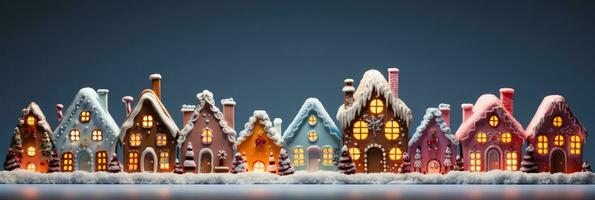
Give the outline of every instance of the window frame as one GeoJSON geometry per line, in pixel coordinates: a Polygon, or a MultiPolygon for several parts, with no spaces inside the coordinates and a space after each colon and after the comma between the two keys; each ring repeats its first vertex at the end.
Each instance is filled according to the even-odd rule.
{"type": "Polygon", "coordinates": [[[389,150],[389,156],[390,160],[396,161],[400,161],[402,159],[403,151],[398,147],[394,147],[389,150]]]}
{"type": "Polygon", "coordinates": [[[498,115],[496,114],[492,114],[489,119],[488,122],[490,126],[490,127],[494,128],[498,126],[500,124],[500,120],[498,115]]]}
{"type": "Polygon", "coordinates": [[[128,153],[127,163],[128,165],[127,167],[128,171],[135,172],[140,170],[139,163],[139,152],[134,150],[130,151],[128,153]]]}
{"type": "Polygon", "coordinates": [[[97,150],[95,159],[96,165],[95,167],[97,172],[102,171],[107,171],[108,162],[108,158],[107,153],[106,151],[98,151],[97,150]]]}
{"type": "Polygon", "coordinates": [[[169,161],[170,157],[169,152],[165,150],[159,152],[159,169],[162,170],[168,170],[170,169],[170,165],[169,161]]]}
{"type": "Polygon", "coordinates": [[[97,128],[92,131],[92,140],[98,142],[103,140],[103,131],[101,129],[97,128]]]}
{"type": "Polygon", "coordinates": [[[154,127],[155,123],[153,115],[149,114],[146,114],[141,117],[141,127],[145,129],[149,129],[154,127]]]}
{"type": "Polygon", "coordinates": [[[323,166],[333,166],[334,162],[334,150],[332,146],[326,145],[327,146],[323,146],[323,166]]]}
{"type": "Polygon", "coordinates": [[[61,164],[62,162],[62,171],[65,172],[70,172],[74,171],[74,156],[72,152],[66,152],[62,153],[61,164]]]}
{"type": "Polygon", "coordinates": [[[572,135],[571,137],[570,146],[570,154],[573,155],[581,155],[582,153],[582,139],[580,136],[576,135],[572,135]]]}
{"type": "Polygon", "coordinates": [[[374,98],[376,99],[372,99],[369,104],[369,111],[373,114],[375,115],[382,114],[384,110],[385,102],[378,98],[374,98]]]}
{"type": "Polygon", "coordinates": [[[71,142],[75,142],[80,141],[80,130],[76,128],[69,130],[69,138],[71,142]]]}
{"type": "Polygon", "coordinates": [[[311,114],[309,115],[307,120],[309,125],[311,126],[315,126],[316,125],[318,121],[318,117],[314,114],[311,114]]]}
{"type": "Polygon", "coordinates": [[[214,139],[214,135],[213,130],[207,127],[201,130],[201,144],[205,145],[209,145],[213,143],[214,139]]]}
{"type": "Polygon", "coordinates": [[[398,140],[400,136],[401,132],[400,127],[401,129],[401,125],[395,120],[389,120],[385,125],[384,130],[384,134],[386,139],[391,140],[398,140]]]}
{"type": "Polygon", "coordinates": [[[547,154],[549,153],[549,149],[548,138],[546,135],[541,134],[537,136],[537,148],[538,154],[542,155],[547,154]]]}
{"type": "Polygon", "coordinates": [[[296,166],[304,166],[305,164],[305,148],[302,146],[298,146],[294,147],[292,151],[293,151],[293,164],[296,166]]]}
{"type": "Polygon", "coordinates": [[[352,160],[359,160],[361,156],[361,151],[358,149],[360,148],[352,147],[348,149],[349,155],[351,156],[352,160]]]}
{"type": "Polygon", "coordinates": [[[509,171],[518,171],[518,153],[514,151],[507,151],[505,154],[505,169],[509,171]]]}
{"type": "Polygon", "coordinates": [[[368,137],[369,133],[368,123],[362,120],[359,120],[355,122],[352,129],[352,134],[355,140],[364,140],[368,137]]]}
{"type": "Polygon", "coordinates": [[[82,123],[86,123],[90,122],[91,118],[91,112],[87,110],[82,110],[79,114],[79,121],[82,123]]]}
{"type": "Polygon", "coordinates": [[[482,157],[480,152],[478,151],[470,151],[469,154],[469,171],[472,172],[481,172],[482,163],[481,158],[482,157]]]}

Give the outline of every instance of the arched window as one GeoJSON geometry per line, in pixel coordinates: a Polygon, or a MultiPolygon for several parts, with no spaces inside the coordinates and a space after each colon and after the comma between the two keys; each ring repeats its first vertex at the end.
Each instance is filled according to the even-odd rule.
{"type": "Polygon", "coordinates": [[[32,172],[36,171],[36,164],[32,162],[31,162],[27,164],[27,170],[30,171],[34,171],[32,172]]]}
{"type": "Polygon", "coordinates": [[[128,170],[131,172],[137,171],[138,169],[139,158],[138,157],[138,152],[134,151],[130,151],[128,154],[128,170]]]}
{"type": "Polygon", "coordinates": [[[547,154],[549,150],[548,147],[548,140],[547,136],[543,135],[539,135],[537,138],[537,148],[538,154],[547,154]]]}
{"type": "Polygon", "coordinates": [[[511,133],[507,132],[503,133],[501,135],[501,141],[504,143],[510,143],[512,139],[511,133]]]}
{"type": "Polygon", "coordinates": [[[392,160],[401,160],[402,156],[402,154],[403,154],[401,149],[399,148],[391,148],[389,152],[389,158],[392,160]]]}
{"type": "Polygon", "coordinates": [[[571,139],[570,148],[571,154],[578,155],[576,154],[581,154],[581,146],[582,148],[581,138],[577,135],[573,135],[572,137],[571,135],[571,139]]]}
{"type": "Polygon", "coordinates": [[[310,115],[308,118],[308,123],[311,127],[312,126],[316,125],[317,121],[317,117],[314,115],[310,115]]]}
{"type": "Polygon", "coordinates": [[[333,164],[333,148],[329,146],[325,146],[323,149],[323,165],[326,166],[332,166],[333,164]]]}
{"type": "Polygon", "coordinates": [[[144,115],[142,118],[142,127],[145,128],[152,128],[153,126],[154,121],[153,120],[153,116],[151,115],[144,115]]]}
{"type": "Polygon", "coordinates": [[[518,154],[515,152],[507,152],[506,155],[506,170],[514,171],[518,170],[518,154]]]}
{"type": "Polygon", "coordinates": [[[393,120],[390,121],[385,124],[385,137],[389,140],[395,140],[399,138],[400,132],[400,127],[399,123],[393,120]]]}
{"type": "Polygon", "coordinates": [[[384,103],[379,99],[375,99],[370,102],[370,110],[372,114],[378,114],[382,113],[382,112],[384,108],[384,103]]]}
{"type": "Polygon", "coordinates": [[[105,151],[98,151],[96,154],[96,171],[107,171],[107,152],[105,151]]]}
{"type": "Polygon", "coordinates": [[[308,139],[310,142],[314,142],[318,139],[317,132],[314,130],[312,130],[308,132],[308,139]]]}
{"type": "Polygon", "coordinates": [[[73,154],[70,152],[64,152],[62,156],[62,171],[65,172],[71,172],[74,170],[73,165],[74,167],[73,160],[73,154]]]}
{"type": "Polygon", "coordinates": [[[27,155],[31,157],[34,157],[36,154],[36,148],[32,146],[31,146],[27,148],[27,155]]]}
{"type": "Polygon", "coordinates": [[[95,129],[94,131],[93,129],[92,136],[92,140],[95,141],[101,141],[103,138],[102,131],[99,129],[95,129]]]}
{"type": "Polygon", "coordinates": [[[293,162],[295,166],[303,166],[304,164],[304,148],[300,146],[298,146],[293,149],[293,162]]]}
{"type": "Polygon", "coordinates": [[[165,146],[167,143],[167,136],[164,134],[157,134],[156,142],[157,146],[165,146]]]}
{"type": "Polygon", "coordinates": [[[480,132],[476,134],[476,141],[479,143],[486,143],[487,141],[487,137],[486,133],[480,132]]]}
{"type": "Polygon", "coordinates": [[[161,151],[159,157],[159,168],[163,170],[165,170],[169,169],[169,152],[165,151],[161,151]]]}
{"type": "Polygon", "coordinates": [[[360,157],[360,150],[357,148],[349,148],[349,152],[352,159],[354,160],[358,160],[360,157]]]}
{"type": "Polygon", "coordinates": [[[26,123],[30,126],[34,126],[36,123],[36,118],[33,116],[28,116],[26,120],[26,123]]]}
{"type": "Polygon", "coordinates": [[[129,139],[130,141],[130,145],[134,147],[136,147],[140,146],[141,141],[141,137],[140,134],[136,133],[135,133],[131,134],[131,135],[129,139]]]}
{"type": "Polygon", "coordinates": [[[470,169],[468,169],[472,172],[477,172],[481,171],[481,154],[478,152],[470,152],[469,157],[469,163],[470,169]]]}
{"type": "Polygon", "coordinates": [[[489,123],[491,127],[494,127],[498,126],[499,122],[499,119],[497,115],[492,115],[489,120],[489,123]]]}
{"type": "Polygon", "coordinates": [[[564,144],[564,136],[562,135],[556,135],[554,138],[554,145],[559,146],[563,146],[564,144]]]}
{"type": "Polygon", "coordinates": [[[91,117],[91,113],[89,111],[85,110],[81,111],[79,118],[80,122],[85,123],[89,122],[91,117]]]}
{"type": "Polygon", "coordinates": [[[206,128],[201,131],[201,140],[202,144],[211,144],[213,141],[213,131],[211,129],[207,128],[206,128]]]}
{"type": "Polygon", "coordinates": [[[256,172],[265,172],[265,164],[261,161],[256,161],[253,165],[253,171],[256,172]]]}
{"type": "Polygon", "coordinates": [[[563,123],[563,120],[561,116],[557,116],[553,118],[552,124],[556,127],[561,127],[563,123]]]}
{"type": "Polygon", "coordinates": [[[72,129],[69,134],[70,137],[69,137],[71,141],[79,141],[80,139],[80,131],[77,129],[72,129]]]}
{"type": "Polygon", "coordinates": [[[353,129],[353,135],[356,140],[362,140],[367,138],[368,134],[368,124],[365,122],[360,120],[355,123],[353,129]]]}

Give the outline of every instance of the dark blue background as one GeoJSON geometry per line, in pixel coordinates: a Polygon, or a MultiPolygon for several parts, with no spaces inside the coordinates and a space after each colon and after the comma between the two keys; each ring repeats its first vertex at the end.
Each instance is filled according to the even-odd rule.
{"type": "MultiPolygon", "coordinates": [[[[483,93],[497,93],[500,87],[516,88],[515,115],[526,126],[544,96],[551,94],[563,94],[583,124],[590,129],[595,122],[593,99],[595,52],[595,1],[456,1],[418,1],[413,2],[377,1],[298,1],[294,2],[272,1],[159,2],[155,1],[98,2],[84,1],[0,1],[0,65],[1,69],[0,128],[4,134],[1,138],[0,151],[7,149],[12,131],[22,108],[30,101],[38,102],[43,108],[52,126],[56,125],[55,103],[69,104],[78,90],[85,86],[110,89],[110,111],[119,124],[123,121],[124,111],[120,98],[125,95],[137,96],[142,89],[150,87],[149,73],[163,74],[163,97],[165,103],[179,125],[181,120],[180,105],[196,103],[195,94],[205,89],[211,90],[217,99],[232,97],[237,100],[236,127],[239,131],[254,109],[265,109],[271,117],[282,117],[285,128],[307,97],[318,97],[333,117],[342,101],[342,85],[345,78],[360,79],[365,70],[376,67],[386,75],[386,68],[397,65],[401,71],[401,96],[414,112],[414,128],[418,126],[426,108],[445,102],[453,105],[452,121],[456,129],[461,120],[460,103],[473,102],[483,93]]],[[[593,140],[586,142],[585,158],[595,161],[593,140]]]]}

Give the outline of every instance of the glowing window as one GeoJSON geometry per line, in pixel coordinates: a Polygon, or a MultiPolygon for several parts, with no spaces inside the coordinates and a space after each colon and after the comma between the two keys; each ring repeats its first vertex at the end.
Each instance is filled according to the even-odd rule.
{"type": "Polygon", "coordinates": [[[310,142],[314,142],[318,139],[317,132],[314,130],[312,130],[308,132],[308,139],[310,142]]]}
{"type": "Polygon", "coordinates": [[[333,164],[333,148],[329,146],[327,146],[323,148],[323,165],[326,166],[332,166],[333,164]]]}
{"type": "Polygon", "coordinates": [[[564,137],[561,135],[556,135],[554,138],[554,145],[559,146],[563,146],[564,144],[564,137]]]}
{"type": "Polygon", "coordinates": [[[71,141],[79,141],[80,137],[80,131],[77,129],[72,129],[69,134],[70,137],[69,137],[71,141]]]}
{"type": "Polygon", "coordinates": [[[506,170],[514,171],[518,170],[518,154],[515,152],[507,152],[506,155],[506,170]]]}
{"type": "Polygon", "coordinates": [[[498,126],[499,122],[499,119],[497,115],[492,115],[489,120],[489,123],[491,127],[494,127],[498,126]]]}
{"type": "Polygon", "coordinates": [[[28,171],[36,171],[36,167],[35,163],[31,162],[29,163],[28,163],[26,168],[27,168],[28,171]]]}
{"type": "Polygon", "coordinates": [[[169,161],[169,152],[165,151],[161,151],[159,157],[159,168],[163,170],[165,170],[169,169],[170,166],[169,161]]]}
{"type": "Polygon", "coordinates": [[[549,149],[548,148],[548,140],[547,136],[543,135],[539,135],[537,139],[538,139],[537,144],[537,145],[538,154],[547,154],[549,149]]]}
{"type": "Polygon", "coordinates": [[[92,140],[95,141],[101,141],[103,138],[102,131],[100,129],[96,129],[92,131],[92,140]]]}
{"type": "Polygon", "coordinates": [[[553,118],[552,124],[556,127],[561,127],[563,123],[563,120],[561,116],[557,116],[553,118]]]}
{"type": "Polygon", "coordinates": [[[391,148],[389,152],[389,156],[391,160],[401,160],[402,156],[402,150],[399,148],[391,148]]]}
{"type": "Polygon", "coordinates": [[[96,154],[96,171],[107,171],[107,152],[105,151],[98,151],[96,154]]]}
{"type": "Polygon", "coordinates": [[[571,139],[570,148],[571,154],[581,154],[581,146],[582,148],[581,138],[579,136],[575,135],[573,135],[572,137],[571,135],[571,139]]]}
{"type": "Polygon", "coordinates": [[[384,108],[384,104],[381,100],[377,99],[375,99],[370,102],[370,109],[371,113],[376,114],[381,114],[384,108]]]}
{"type": "Polygon", "coordinates": [[[253,165],[253,171],[256,172],[265,172],[265,164],[261,161],[256,161],[253,165]]]}
{"type": "Polygon", "coordinates": [[[130,141],[130,145],[136,147],[140,146],[141,141],[141,137],[140,134],[137,133],[133,133],[133,135],[132,133],[129,139],[130,141]]]}
{"type": "Polygon", "coordinates": [[[35,147],[31,146],[27,148],[27,155],[31,157],[35,156],[36,155],[36,151],[35,147]]]}
{"type": "Polygon", "coordinates": [[[26,120],[26,123],[30,126],[34,126],[36,123],[36,118],[33,116],[28,116],[26,120]]]}
{"type": "Polygon", "coordinates": [[[316,125],[317,121],[317,117],[314,115],[310,115],[308,118],[308,124],[312,126],[316,125]]]}
{"type": "Polygon", "coordinates": [[[206,128],[201,131],[201,140],[202,144],[211,144],[213,141],[213,131],[210,129],[206,128]]]}
{"type": "Polygon", "coordinates": [[[360,150],[357,148],[349,148],[349,153],[352,159],[354,160],[358,160],[360,157],[360,150]]]}
{"type": "Polygon", "coordinates": [[[165,146],[167,143],[167,138],[165,134],[157,134],[156,137],[157,135],[156,142],[157,146],[165,146]]]}
{"type": "Polygon", "coordinates": [[[304,164],[304,148],[300,146],[296,147],[295,147],[293,151],[293,161],[294,165],[299,166],[303,166],[304,164]]]}
{"type": "Polygon", "coordinates": [[[395,140],[399,138],[400,132],[400,126],[398,122],[390,120],[392,121],[387,122],[385,126],[385,137],[389,140],[395,140]]]}
{"type": "Polygon", "coordinates": [[[91,117],[91,115],[89,111],[85,110],[81,111],[79,118],[80,122],[85,123],[89,122],[91,117]]]}
{"type": "Polygon", "coordinates": [[[476,141],[479,143],[486,143],[487,141],[487,137],[486,133],[480,132],[476,134],[476,141]]]}
{"type": "Polygon", "coordinates": [[[132,151],[128,153],[128,170],[131,171],[137,171],[138,169],[138,152],[132,151]]]}
{"type": "Polygon", "coordinates": [[[469,163],[470,169],[468,169],[472,172],[477,172],[481,171],[481,154],[478,152],[471,152],[469,155],[469,163]]]}
{"type": "Polygon", "coordinates": [[[71,172],[74,170],[73,165],[74,167],[73,160],[73,154],[70,152],[64,152],[62,156],[62,171],[65,172],[71,172]]]}
{"type": "Polygon", "coordinates": [[[367,138],[368,134],[368,125],[366,122],[362,121],[358,121],[354,124],[353,131],[353,135],[356,140],[362,140],[367,138]]]}
{"type": "Polygon", "coordinates": [[[142,127],[145,128],[152,128],[153,126],[154,121],[153,120],[153,116],[151,115],[144,115],[142,118],[142,127]]]}
{"type": "Polygon", "coordinates": [[[501,141],[504,143],[510,143],[512,139],[511,134],[512,133],[504,132],[506,133],[502,133],[501,136],[501,141]]]}

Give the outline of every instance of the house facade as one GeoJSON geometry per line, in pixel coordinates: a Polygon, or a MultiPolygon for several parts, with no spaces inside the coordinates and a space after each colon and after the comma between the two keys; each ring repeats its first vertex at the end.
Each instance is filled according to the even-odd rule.
{"type": "Polygon", "coordinates": [[[462,104],[463,116],[463,121],[455,135],[461,144],[462,148],[461,156],[464,158],[464,166],[466,170],[473,172],[483,172],[497,169],[504,170],[517,171],[519,168],[522,152],[521,150],[524,136],[524,130],[521,124],[514,118],[513,111],[514,90],[510,88],[501,88],[499,98],[491,94],[486,94],[481,96],[474,105],[470,104],[462,104]]]}
{"type": "Polygon", "coordinates": [[[62,112],[62,104],[57,106],[58,109],[59,123],[52,136],[57,152],[61,159],[61,171],[66,172],[71,172],[77,170],[92,172],[101,171],[107,171],[109,162],[117,144],[118,140],[118,135],[120,131],[118,126],[111,116],[108,110],[108,90],[102,89],[96,91],[91,88],[81,88],[70,105],[62,112]]]}
{"type": "Polygon", "coordinates": [[[54,151],[51,139],[52,131],[50,126],[44,114],[39,106],[35,102],[31,102],[27,107],[22,110],[22,114],[18,121],[18,133],[21,139],[24,152],[20,157],[21,163],[20,169],[44,173],[48,171],[48,162],[53,151],[54,151]]]}
{"type": "Polygon", "coordinates": [[[284,149],[288,151],[288,156],[292,159],[293,165],[296,170],[318,171],[320,170],[333,171],[337,170],[336,162],[340,153],[342,134],[319,100],[315,98],[309,98],[304,103],[293,120],[286,129],[283,135],[284,149]]]}
{"type": "Polygon", "coordinates": [[[280,133],[281,131],[281,119],[277,118],[272,123],[266,111],[258,110],[253,112],[253,114],[245,125],[244,124],[245,129],[241,131],[236,141],[236,150],[245,157],[246,169],[249,172],[265,172],[269,171],[268,167],[270,159],[269,160],[271,154],[277,167],[279,164],[279,154],[283,144],[282,138],[280,133]]]}
{"type": "Polygon", "coordinates": [[[412,113],[408,106],[403,102],[399,96],[398,88],[399,72],[398,68],[388,68],[388,82],[378,70],[369,70],[365,72],[356,90],[353,85],[353,79],[346,79],[343,89],[344,97],[344,103],[340,107],[337,113],[337,119],[343,131],[343,142],[348,148],[351,156],[356,166],[356,173],[399,172],[399,168],[402,162],[402,154],[408,150],[408,133],[412,118],[412,113]]]}
{"type": "Polygon", "coordinates": [[[587,131],[573,113],[564,97],[557,95],[551,95],[544,98],[537,110],[533,118],[527,127],[525,136],[529,143],[531,143],[535,149],[535,158],[540,172],[548,172],[555,173],[559,172],[566,173],[580,172],[583,161],[583,147],[585,143],[587,135],[587,131]]]}

